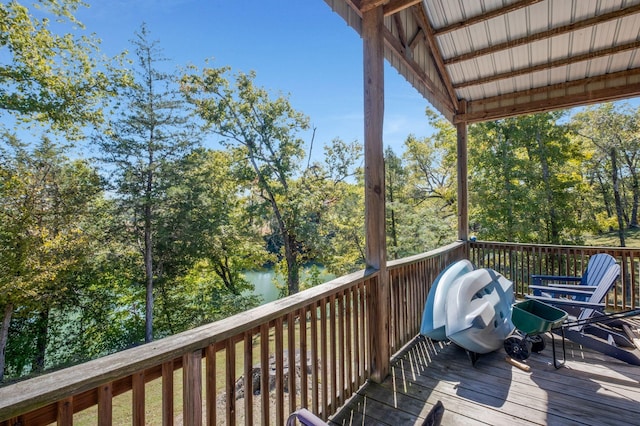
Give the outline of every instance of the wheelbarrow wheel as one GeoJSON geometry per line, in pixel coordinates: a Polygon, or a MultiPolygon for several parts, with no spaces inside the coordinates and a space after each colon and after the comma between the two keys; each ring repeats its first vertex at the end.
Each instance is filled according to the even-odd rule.
{"type": "Polygon", "coordinates": [[[531,348],[532,344],[525,337],[515,334],[505,339],[504,343],[504,347],[507,354],[513,359],[520,361],[526,360],[530,356],[531,352],[531,348]]]}
{"type": "Polygon", "coordinates": [[[546,345],[545,341],[541,335],[532,335],[534,336],[529,336],[529,340],[530,340],[532,344],[531,348],[531,352],[538,353],[542,352],[545,349],[546,345]]]}

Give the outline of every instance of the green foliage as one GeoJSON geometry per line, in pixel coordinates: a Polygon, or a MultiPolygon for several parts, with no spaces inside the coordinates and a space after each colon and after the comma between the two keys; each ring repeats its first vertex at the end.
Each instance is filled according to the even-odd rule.
{"type": "Polygon", "coordinates": [[[580,217],[585,188],[580,169],[583,159],[580,144],[568,137],[567,129],[557,122],[562,116],[558,113],[547,113],[473,125],[470,129],[469,155],[471,218],[479,238],[521,242],[577,243],[585,228],[580,217]]]}
{"type": "Polygon", "coordinates": [[[317,232],[325,206],[333,202],[335,196],[331,189],[336,188],[350,173],[354,160],[355,148],[338,140],[334,140],[327,157],[329,162],[326,167],[316,164],[303,168],[304,144],[298,133],[308,128],[308,118],[293,109],[287,98],[280,96],[272,99],[267,91],[254,85],[255,73],[240,73],[229,77],[229,68],[190,69],[191,73],[182,78],[182,88],[189,101],[194,104],[201,118],[207,122],[213,131],[223,138],[222,142],[231,152],[236,161],[235,175],[251,190],[251,198],[255,211],[263,214],[263,226],[269,229],[274,250],[279,254],[286,264],[281,270],[287,274],[287,295],[299,292],[300,267],[308,258],[317,256],[320,243],[317,232]]]}
{"type": "MultiPolygon", "coordinates": [[[[3,250],[0,250],[0,306],[12,305],[17,317],[12,327],[14,336],[26,330],[26,336],[30,336],[31,343],[19,346],[18,365],[26,365],[26,360],[30,361],[32,370],[37,371],[45,367],[45,355],[50,327],[48,323],[53,311],[61,312],[74,305],[85,283],[77,279],[88,260],[92,251],[91,238],[87,225],[96,199],[101,195],[101,182],[96,171],[80,160],[73,161],[66,158],[61,150],[46,139],[31,149],[11,135],[5,135],[4,145],[0,150],[2,161],[1,209],[2,241],[3,250]]],[[[17,372],[23,367],[14,367],[17,372]]],[[[12,354],[11,345],[7,353],[12,354]]]]}
{"type": "Polygon", "coordinates": [[[83,2],[76,0],[49,1],[41,0],[35,4],[42,9],[39,13],[32,11],[15,0],[0,3],[0,51],[3,59],[0,66],[0,109],[20,122],[34,121],[51,126],[54,130],[63,131],[69,138],[78,138],[81,134],[82,127],[89,124],[100,124],[103,119],[103,110],[108,98],[118,93],[120,88],[129,84],[130,79],[126,71],[120,68],[121,58],[105,60],[99,55],[98,40],[84,36],[78,37],[71,32],[61,35],[50,31],[49,16],[58,19],[58,25],[66,24],[77,28],[78,24],[73,15],[79,6],[86,6],[83,2]]]}
{"type": "MultiPolygon", "coordinates": [[[[180,180],[180,171],[174,169],[174,163],[188,154],[199,140],[188,106],[179,95],[176,76],[158,70],[158,63],[163,60],[158,42],[150,40],[147,28],[143,24],[134,41],[138,69],[135,82],[125,95],[128,108],[109,122],[108,131],[95,136],[94,141],[102,153],[102,159],[110,168],[120,207],[127,213],[127,227],[132,229],[130,244],[139,244],[143,260],[146,290],[145,341],[151,341],[153,337],[154,280],[172,278],[174,270],[164,268],[162,249],[176,243],[174,236],[169,232],[162,232],[166,218],[161,211],[169,196],[169,189],[180,180]]],[[[164,259],[177,257],[175,252],[172,256],[165,256],[164,259]]]]}
{"type": "Polygon", "coordinates": [[[592,189],[591,207],[587,212],[592,220],[598,224],[593,227],[596,232],[617,228],[620,246],[625,246],[624,229],[638,227],[638,208],[640,201],[640,136],[638,122],[638,111],[634,111],[626,104],[605,103],[601,105],[587,108],[572,118],[572,128],[576,134],[576,139],[584,143],[588,155],[585,179],[589,182],[592,189]]]}

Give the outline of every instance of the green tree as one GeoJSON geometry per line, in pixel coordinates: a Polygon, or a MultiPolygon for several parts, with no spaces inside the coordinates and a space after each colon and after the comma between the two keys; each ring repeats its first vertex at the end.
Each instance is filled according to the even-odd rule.
{"type": "Polygon", "coordinates": [[[174,170],[174,162],[188,154],[198,141],[198,135],[187,105],[179,95],[174,74],[161,71],[159,64],[163,59],[158,41],[151,41],[148,29],[143,25],[133,42],[137,59],[136,81],[126,93],[125,98],[128,107],[110,120],[108,131],[96,135],[94,140],[101,151],[102,159],[109,167],[122,208],[130,213],[128,226],[131,230],[132,244],[138,244],[144,261],[144,275],[146,292],[145,329],[145,342],[153,340],[154,281],[162,271],[162,265],[154,261],[159,254],[157,241],[160,217],[158,213],[165,201],[168,189],[179,179],[178,171],[174,170]]]}
{"type": "Polygon", "coordinates": [[[568,127],[558,124],[563,113],[555,112],[513,118],[471,126],[470,134],[470,189],[474,215],[484,237],[506,241],[564,243],[578,241],[585,227],[581,215],[585,188],[581,170],[584,158],[581,144],[569,137],[568,127]]]}
{"type": "MultiPolygon", "coordinates": [[[[0,303],[4,308],[3,326],[0,332],[0,340],[5,346],[8,341],[8,333],[12,313],[19,312],[21,317],[28,320],[31,328],[28,338],[30,345],[21,347],[20,354],[25,359],[29,356],[31,370],[37,372],[45,369],[45,358],[49,337],[51,313],[74,305],[79,284],[75,277],[89,253],[90,241],[83,227],[83,219],[89,215],[94,201],[102,192],[101,182],[96,171],[81,160],[70,161],[64,156],[62,151],[45,139],[36,148],[30,149],[10,135],[5,137],[6,145],[0,152],[2,163],[1,207],[2,225],[0,234],[4,249],[0,251],[0,303]]],[[[4,358],[0,358],[0,365],[4,366],[4,358]]],[[[4,345],[0,352],[4,356],[4,345]]]]}
{"type": "Polygon", "coordinates": [[[577,134],[591,146],[593,158],[590,164],[590,174],[599,191],[601,199],[610,215],[615,212],[617,229],[621,247],[625,245],[624,229],[628,226],[633,227],[637,226],[638,203],[640,196],[638,169],[640,141],[638,130],[637,115],[628,106],[606,103],[601,105],[587,108],[572,117],[572,125],[577,134]],[[626,191],[627,186],[632,189],[626,191]]]}
{"type": "Polygon", "coordinates": [[[54,18],[63,29],[65,24],[76,31],[83,26],[73,17],[78,7],[85,5],[81,0],[38,1],[36,5],[39,10],[36,14],[16,0],[0,3],[0,49],[2,60],[0,64],[0,110],[13,117],[20,123],[33,120],[64,132],[69,137],[79,137],[84,125],[100,123],[107,98],[116,94],[121,86],[129,83],[129,76],[120,66],[120,58],[103,59],[99,51],[99,41],[92,37],[77,36],[71,31],[65,34],[57,34],[50,29],[50,18],[54,18]]]}
{"type": "Polygon", "coordinates": [[[243,272],[265,263],[269,258],[265,250],[258,223],[252,222],[250,200],[242,196],[243,188],[233,172],[233,160],[229,152],[198,149],[175,164],[174,168],[180,171],[180,180],[167,191],[167,197],[159,215],[158,236],[169,235],[158,239],[158,259],[159,317],[158,326],[162,332],[170,334],[238,312],[239,308],[245,309],[256,304],[257,298],[247,295],[255,288],[243,277],[243,272]]]}
{"type": "Polygon", "coordinates": [[[392,149],[389,146],[385,151],[385,176],[386,194],[387,240],[388,255],[393,259],[397,259],[399,247],[398,240],[398,210],[403,210],[403,202],[404,198],[402,193],[406,185],[406,174],[400,157],[396,156],[392,149]]]}
{"type": "Polygon", "coordinates": [[[222,141],[239,161],[236,172],[246,181],[253,184],[255,196],[261,199],[260,206],[270,217],[269,227],[274,231],[275,243],[282,246],[283,269],[287,277],[287,293],[293,294],[299,291],[300,266],[311,246],[305,238],[309,233],[305,231],[317,223],[317,208],[323,204],[314,202],[314,210],[309,211],[309,180],[295,181],[303,175],[304,143],[297,133],[308,129],[308,118],[293,109],[288,100],[281,96],[272,100],[267,91],[254,85],[255,73],[236,75],[232,86],[227,76],[229,68],[218,68],[206,68],[201,71],[192,69],[192,73],[183,77],[183,89],[188,98],[196,107],[201,117],[212,126],[213,131],[222,137],[222,141]]]}

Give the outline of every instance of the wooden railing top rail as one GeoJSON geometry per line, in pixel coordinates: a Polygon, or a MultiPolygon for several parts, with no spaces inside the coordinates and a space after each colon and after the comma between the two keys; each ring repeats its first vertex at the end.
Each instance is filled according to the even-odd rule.
{"type": "Polygon", "coordinates": [[[392,269],[399,266],[403,266],[419,262],[425,259],[438,256],[447,252],[466,245],[466,242],[462,241],[456,241],[445,246],[423,253],[395,260],[388,261],[387,266],[388,269],[392,269]]]}
{"type": "Polygon", "coordinates": [[[57,401],[62,398],[89,390],[101,385],[175,359],[187,353],[200,350],[210,345],[238,335],[308,305],[316,302],[332,294],[337,293],[376,275],[378,271],[359,271],[338,278],[288,297],[274,301],[231,317],[146,344],[35,378],[0,388],[0,420],[10,418],[17,415],[57,401]]]}
{"type": "Polygon", "coordinates": [[[547,244],[525,243],[502,242],[492,241],[482,241],[478,240],[470,242],[471,247],[489,246],[496,246],[520,248],[527,248],[540,250],[546,248],[556,250],[564,250],[583,251],[589,253],[598,253],[603,252],[607,253],[614,252],[635,252],[640,251],[640,247],[622,247],[600,246],[589,246],[567,245],[555,245],[547,244]]]}

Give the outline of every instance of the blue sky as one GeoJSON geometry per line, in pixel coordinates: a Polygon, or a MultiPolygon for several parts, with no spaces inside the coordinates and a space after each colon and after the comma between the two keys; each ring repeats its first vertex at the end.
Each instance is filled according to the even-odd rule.
{"type": "MultiPolygon", "coordinates": [[[[202,66],[206,59],[213,59],[212,66],[230,66],[233,71],[256,71],[258,84],[274,94],[288,94],[293,107],[310,117],[312,125],[317,128],[314,146],[322,146],[337,136],[346,141],[357,140],[363,144],[363,125],[362,40],[323,0],[88,0],[90,7],[81,9],[77,15],[88,31],[95,33],[102,41],[101,48],[110,57],[124,50],[132,50],[130,41],[143,22],[147,24],[152,39],[158,40],[165,56],[178,67],[191,63],[202,66]]],[[[422,138],[431,135],[433,131],[428,124],[424,112],[429,103],[388,64],[385,68],[385,109],[384,138],[385,146],[391,146],[397,154],[402,153],[404,140],[410,133],[422,138]]]]}

